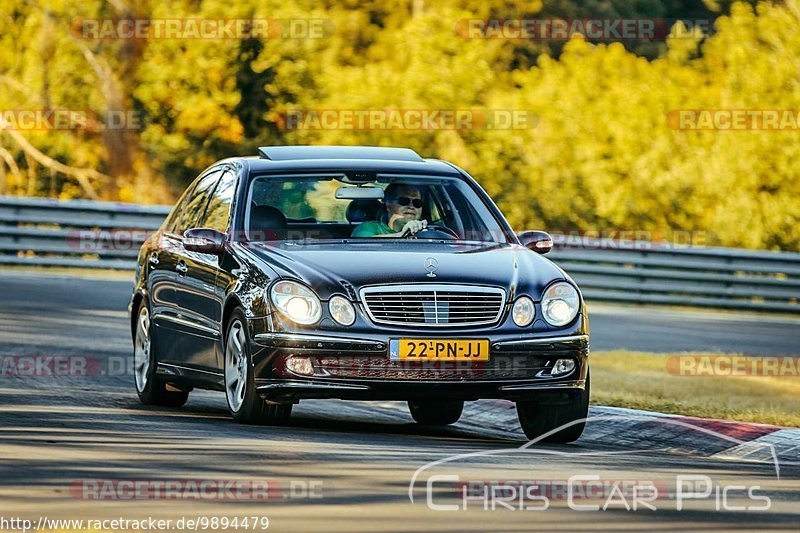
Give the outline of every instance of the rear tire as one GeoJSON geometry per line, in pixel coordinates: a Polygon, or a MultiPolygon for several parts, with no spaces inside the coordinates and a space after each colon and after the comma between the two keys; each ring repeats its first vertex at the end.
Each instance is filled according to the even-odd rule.
{"type": "Polygon", "coordinates": [[[168,390],[166,384],[160,380],[156,373],[158,358],[153,348],[152,338],[153,330],[148,302],[143,299],[136,311],[136,322],[134,328],[134,384],[140,401],[146,405],[155,405],[173,407],[179,407],[184,405],[188,398],[188,391],[168,390]]]}
{"type": "MultiPolygon", "coordinates": [[[[588,415],[590,388],[590,377],[587,372],[586,386],[584,390],[570,399],[569,403],[553,405],[538,401],[520,401],[516,402],[519,420],[523,430],[528,439],[532,440],[542,435],[558,428],[575,420],[585,419],[588,415]]],[[[585,420],[543,438],[540,442],[555,443],[569,443],[579,439],[585,428],[585,420]]]]}
{"type": "Polygon", "coordinates": [[[447,425],[452,424],[458,421],[463,411],[464,401],[408,401],[410,415],[418,423],[422,425],[447,425]]]}
{"type": "Polygon", "coordinates": [[[272,425],[285,425],[290,417],[293,405],[268,403],[260,397],[256,389],[254,378],[254,371],[249,350],[249,334],[247,330],[245,317],[241,309],[237,308],[232,313],[227,323],[224,350],[224,377],[226,398],[231,415],[235,421],[245,424],[272,425]]]}

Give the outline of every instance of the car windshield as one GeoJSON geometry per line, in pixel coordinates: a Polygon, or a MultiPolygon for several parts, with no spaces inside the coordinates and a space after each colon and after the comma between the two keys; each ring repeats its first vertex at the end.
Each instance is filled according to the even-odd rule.
{"type": "Polygon", "coordinates": [[[415,236],[421,239],[451,239],[499,243],[509,242],[503,228],[479,195],[467,182],[459,178],[442,176],[411,176],[379,175],[371,182],[354,182],[343,175],[270,175],[256,177],[251,182],[245,216],[245,230],[249,241],[367,239],[375,237],[397,238],[415,236]],[[427,231],[412,235],[402,230],[412,220],[423,221],[429,227],[427,231]]]}

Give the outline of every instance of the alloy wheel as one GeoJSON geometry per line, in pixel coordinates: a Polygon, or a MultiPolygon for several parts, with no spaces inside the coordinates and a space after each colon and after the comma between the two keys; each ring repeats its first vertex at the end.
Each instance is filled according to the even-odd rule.
{"type": "Polygon", "coordinates": [[[225,377],[226,393],[229,405],[232,411],[237,412],[241,409],[245,397],[247,377],[247,357],[245,349],[245,332],[242,324],[238,319],[232,323],[227,336],[225,359],[225,377]]]}
{"type": "Polygon", "coordinates": [[[134,374],[137,391],[142,393],[147,385],[150,362],[150,350],[151,346],[150,331],[150,321],[149,312],[146,306],[142,305],[137,320],[134,348],[134,374]]]}

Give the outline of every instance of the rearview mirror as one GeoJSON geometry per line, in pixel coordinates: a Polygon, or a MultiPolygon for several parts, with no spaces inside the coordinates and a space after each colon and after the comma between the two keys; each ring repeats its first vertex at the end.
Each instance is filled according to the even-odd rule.
{"type": "Polygon", "coordinates": [[[218,254],[223,251],[226,238],[225,234],[214,229],[208,228],[194,228],[185,231],[183,238],[183,246],[188,251],[214,254],[218,254]]]}
{"type": "Polygon", "coordinates": [[[548,233],[541,231],[526,231],[519,234],[518,237],[521,243],[528,248],[540,254],[545,254],[552,250],[553,244],[552,238],[548,233]]]}
{"type": "Polygon", "coordinates": [[[373,199],[380,200],[384,198],[384,192],[382,188],[378,187],[351,187],[344,186],[337,188],[335,194],[335,199],[347,199],[351,200],[360,199],[373,199]]]}

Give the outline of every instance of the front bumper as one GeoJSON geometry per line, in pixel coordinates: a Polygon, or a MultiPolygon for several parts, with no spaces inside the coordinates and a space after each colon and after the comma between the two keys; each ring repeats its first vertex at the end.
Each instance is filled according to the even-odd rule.
{"type": "Polygon", "coordinates": [[[256,381],[258,391],[265,399],[278,402],[294,402],[303,399],[324,399],[401,401],[432,398],[469,401],[481,399],[498,398],[513,400],[547,399],[553,403],[565,403],[572,397],[585,389],[585,380],[571,380],[558,383],[522,382],[507,383],[478,381],[469,382],[415,381],[399,381],[367,382],[352,380],[333,382],[326,382],[314,379],[302,380],[276,380],[265,379],[256,381]]]}
{"type": "Polygon", "coordinates": [[[292,402],[302,399],[401,400],[431,398],[467,400],[490,398],[551,400],[556,404],[584,391],[588,367],[589,335],[583,332],[556,336],[542,336],[474,335],[490,341],[490,363],[456,363],[443,367],[406,364],[388,359],[388,337],[354,338],[321,334],[289,333],[262,333],[253,335],[253,359],[257,389],[264,398],[271,401],[292,402]],[[572,359],[576,368],[562,376],[554,377],[546,374],[557,359],[572,359]],[[289,358],[310,360],[313,375],[300,375],[286,364],[289,358]]]}

